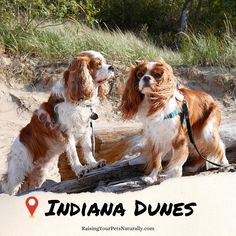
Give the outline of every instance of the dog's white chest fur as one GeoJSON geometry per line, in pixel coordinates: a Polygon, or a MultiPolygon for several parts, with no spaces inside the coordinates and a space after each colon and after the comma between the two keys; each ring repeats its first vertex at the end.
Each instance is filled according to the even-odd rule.
{"type": "Polygon", "coordinates": [[[92,113],[91,106],[96,106],[97,102],[96,100],[93,100],[89,103],[79,104],[79,105],[68,102],[63,102],[59,104],[56,106],[56,110],[58,114],[58,122],[60,123],[61,127],[60,126],[61,129],[66,131],[67,130],[77,138],[78,138],[88,131],[90,122],[90,117],[92,113]]]}
{"type": "Polygon", "coordinates": [[[177,125],[179,121],[179,116],[173,117],[175,118],[164,119],[164,117],[177,109],[177,102],[175,98],[176,97],[172,97],[169,101],[163,111],[161,112],[156,113],[150,116],[146,116],[147,113],[149,108],[148,100],[145,98],[141,105],[140,109],[139,110],[139,116],[144,126],[144,135],[145,135],[147,139],[151,140],[157,150],[163,152],[163,156],[167,154],[170,151],[171,147],[171,143],[173,139],[177,133],[177,125]]]}

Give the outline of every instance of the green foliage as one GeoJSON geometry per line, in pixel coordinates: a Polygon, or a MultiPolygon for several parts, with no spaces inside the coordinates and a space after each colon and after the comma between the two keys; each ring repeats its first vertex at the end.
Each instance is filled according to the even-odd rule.
{"type": "Polygon", "coordinates": [[[86,23],[93,25],[96,21],[95,17],[98,11],[91,2],[90,0],[81,1],[71,0],[56,0],[52,1],[42,0],[0,0],[0,7],[1,11],[0,20],[3,22],[8,23],[13,20],[17,20],[23,29],[28,29],[31,25],[33,21],[38,21],[38,25],[48,20],[55,20],[59,21],[64,20],[70,18],[86,23]]]}
{"type": "Polygon", "coordinates": [[[180,58],[179,54],[165,48],[158,48],[151,42],[147,40],[143,41],[139,39],[132,33],[128,32],[124,33],[119,30],[113,31],[105,31],[101,29],[92,29],[84,25],[81,25],[77,23],[67,23],[65,24],[41,29],[37,29],[26,31],[19,30],[19,28],[8,28],[0,25],[0,41],[5,48],[5,50],[18,53],[39,56],[45,59],[54,61],[67,61],[79,51],[93,49],[103,52],[109,60],[125,65],[129,65],[137,60],[141,60],[145,59],[150,60],[154,60],[162,57],[172,64],[180,64],[180,58]]]}
{"type": "MultiPolygon", "coordinates": [[[[169,46],[173,48],[177,48],[179,40],[178,34],[180,26],[180,19],[183,6],[186,0],[172,1],[174,0],[82,0],[55,0],[51,1],[45,0],[0,0],[0,7],[1,11],[0,20],[3,22],[9,22],[9,20],[17,20],[21,26],[27,30],[34,20],[41,24],[47,20],[62,21],[69,19],[73,19],[79,22],[95,27],[99,25],[105,29],[118,29],[131,31],[143,39],[149,37],[159,46],[169,46]]],[[[225,33],[225,19],[232,24],[231,27],[234,32],[236,28],[236,0],[230,0],[225,1],[219,0],[192,0],[189,15],[189,26],[192,32],[205,34],[205,32],[210,32],[219,36],[225,33]]]]}
{"type": "Polygon", "coordinates": [[[236,19],[235,10],[236,2],[232,0],[222,1],[218,0],[206,1],[193,0],[190,11],[191,33],[178,34],[179,20],[184,0],[175,1],[169,0],[164,1],[160,0],[75,0],[68,1],[64,0],[0,0],[0,49],[13,52],[34,55],[50,60],[67,60],[77,52],[82,50],[93,49],[104,52],[110,60],[117,61],[122,64],[128,65],[136,60],[164,58],[172,64],[192,64],[236,66],[236,39],[235,35],[236,19]],[[166,47],[175,45],[175,38],[181,39],[181,47],[174,47],[175,51],[166,47]],[[45,20],[54,25],[54,27],[48,27],[45,20]],[[55,26],[55,22],[60,24],[55,26]]]}
{"type": "Polygon", "coordinates": [[[236,40],[235,36],[228,34],[224,34],[221,38],[209,33],[207,35],[190,33],[183,35],[183,46],[179,52],[174,51],[165,47],[158,47],[151,41],[146,38],[142,40],[130,32],[123,32],[119,30],[114,31],[110,31],[99,29],[92,29],[87,26],[76,23],[69,22],[61,25],[39,29],[32,29],[25,31],[18,27],[14,27],[10,28],[0,24],[0,49],[17,53],[38,56],[44,59],[55,61],[67,61],[79,51],[93,49],[103,52],[109,60],[115,63],[128,66],[138,60],[156,60],[161,57],[173,65],[221,65],[229,67],[236,66],[236,40]]]}
{"type": "Polygon", "coordinates": [[[183,60],[186,64],[201,65],[223,65],[229,67],[236,66],[236,39],[233,35],[225,34],[220,38],[214,35],[209,33],[205,35],[201,34],[195,34],[191,33],[189,34],[185,34],[182,48],[181,49],[181,55],[183,60]]]}
{"type": "Polygon", "coordinates": [[[178,32],[179,22],[179,18],[181,13],[181,9],[184,2],[184,0],[176,1],[172,1],[168,0],[164,1],[144,0],[115,0],[117,1],[109,0],[93,0],[96,7],[100,10],[97,16],[100,20],[101,24],[103,23],[110,28],[113,29],[118,27],[122,30],[129,30],[134,32],[138,35],[141,35],[140,32],[141,29],[146,28],[146,32],[160,45],[160,36],[165,41],[165,45],[169,45],[173,44],[173,37],[170,37],[170,31],[172,36],[178,32]]]}
{"type": "Polygon", "coordinates": [[[92,26],[94,26],[96,22],[97,23],[99,22],[96,19],[97,14],[99,11],[92,3],[90,0],[86,0],[84,1],[86,2],[80,1],[81,10],[82,9],[85,15],[85,17],[87,21],[92,26]]]}
{"type": "MultiPolygon", "coordinates": [[[[182,10],[185,0],[174,1],[172,0],[115,0],[92,0],[97,8],[101,10],[96,14],[102,24],[103,23],[110,28],[114,28],[118,27],[122,30],[130,30],[140,35],[140,31],[144,25],[147,29],[147,33],[152,36],[153,40],[159,45],[165,45],[175,47],[178,36],[177,34],[180,29],[180,19],[182,10]]],[[[232,21],[232,28],[236,30],[236,0],[230,0],[224,1],[220,0],[193,0],[190,8],[189,17],[189,26],[194,33],[205,33],[206,31],[210,31],[215,34],[220,35],[226,32],[224,22],[226,16],[231,23],[232,21]]]]}

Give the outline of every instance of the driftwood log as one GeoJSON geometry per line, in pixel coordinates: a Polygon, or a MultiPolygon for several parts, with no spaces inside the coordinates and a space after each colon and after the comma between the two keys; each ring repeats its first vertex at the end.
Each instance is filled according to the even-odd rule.
{"type": "MultiPolygon", "coordinates": [[[[116,162],[121,160],[125,155],[130,156],[138,156],[143,150],[144,141],[142,137],[142,129],[140,126],[128,127],[126,126],[112,127],[107,126],[103,128],[98,128],[95,130],[96,142],[96,152],[95,157],[97,160],[104,159],[107,161],[107,166],[111,165],[116,162]]],[[[76,177],[69,164],[65,152],[59,158],[58,166],[62,181],[66,180],[75,179],[76,177]]],[[[227,148],[227,157],[230,163],[236,163],[236,143],[227,148]]],[[[81,148],[78,143],[77,148],[78,155],[82,164],[84,164],[83,157],[83,153],[81,152],[81,148]]],[[[186,171],[184,175],[192,175],[187,173],[186,171]]],[[[201,171],[205,171],[202,168],[201,171]]]]}
{"type": "Polygon", "coordinates": [[[136,179],[137,181],[143,175],[143,171],[144,165],[140,163],[133,164],[128,161],[122,161],[110,166],[106,166],[102,168],[94,170],[86,174],[81,178],[72,179],[63,181],[59,183],[53,184],[49,186],[46,186],[34,191],[41,191],[61,193],[76,193],[85,192],[89,191],[90,192],[98,190],[99,188],[106,187],[112,182],[125,182],[136,179]]]}
{"type": "MultiPolygon", "coordinates": [[[[142,154],[135,158],[121,161],[121,157],[117,152],[115,158],[112,154],[112,150],[119,145],[116,143],[129,143],[126,147],[127,151],[136,152],[136,153],[140,151],[141,130],[138,131],[134,129],[128,130],[125,127],[122,131],[121,127],[109,131],[109,132],[103,130],[97,131],[96,143],[100,144],[97,151],[98,158],[104,158],[108,160],[109,165],[102,168],[93,170],[80,179],[76,178],[68,165],[64,155],[62,155],[59,164],[60,172],[65,179],[59,183],[46,182],[42,188],[33,191],[40,191],[60,193],[70,193],[91,192],[98,191],[120,193],[128,191],[134,191],[142,189],[148,186],[142,179],[144,175],[144,159],[142,154]],[[128,145],[133,145],[131,150],[128,145]],[[105,141],[109,139],[109,144],[105,141]],[[111,164],[111,163],[116,161],[118,162],[111,164]],[[109,133],[110,137],[108,137],[108,133],[109,133]],[[68,170],[70,174],[67,173],[68,170]],[[120,133],[117,131],[120,130],[120,133]]],[[[213,173],[228,172],[236,172],[236,143],[227,149],[227,158],[232,165],[218,169],[207,170],[203,169],[193,174],[195,175],[205,175],[213,173]]],[[[165,176],[161,176],[155,185],[160,183],[165,180],[165,176]]],[[[191,175],[183,168],[183,175],[186,176],[191,175]]],[[[25,192],[20,195],[29,193],[30,192],[25,192]]]]}
{"type": "MultiPolygon", "coordinates": [[[[102,127],[95,129],[95,139],[96,145],[95,143],[96,151],[95,156],[96,160],[105,159],[108,165],[110,165],[122,159],[126,155],[133,155],[142,152],[142,128],[138,126],[132,127],[123,126],[115,127],[111,127],[107,126],[103,128],[102,127]]],[[[58,166],[60,175],[62,181],[76,178],[76,177],[69,164],[68,159],[64,152],[59,158],[58,166]]],[[[78,155],[82,164],[84,164],[83,154],[81,148],[80,144],[78,142],[77,149],[78,155]]]]}
{"type": "MultiPolygon", "coordinates": [[[[61,193],[72,193],[91,192],[98,191],[120,193],[128,191],[134,191],[142,189],[146,187],[150,186],[143,181],[142,178],[144,174],[144,166],[143,162],[140,157],[138,162],[137,159],[126,160],[124,161],[118,162],[110,166],[107,166],[100,169],[93,170],[80,179],[75,179],[67,180],[57,183],[46,185],[39,189],[33,191],[39,191],[61,193]]],[[[234,156],[230,159],[231,165],[228,167],[223,167],[219,169],[214,169],[206,171],[194,173],[200,175],[205,175],[213,173],[228,172],[236,172],[236,149],[234,149],[234,156]]],[[[159,184],[165,180],[165,176],[159,178],[155,185],[159,184]]],[[[185,176],[190,174],[183,169],[183,175],[185,176]]],[[[25,192],[19,195],[28,194],[30,192],[25,192]]]]}

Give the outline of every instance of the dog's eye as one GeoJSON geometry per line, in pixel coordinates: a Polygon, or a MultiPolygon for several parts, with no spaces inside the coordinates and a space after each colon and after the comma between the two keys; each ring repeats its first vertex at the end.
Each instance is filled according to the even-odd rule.
{"type": "Polygon", "coordinates": [[[100,67],[101,67],[102,64],[100,60],[98,63],[97,61],[97,66],[100,67]]]}
{"type": "Polygon", "coordinates": [[[142,72],[138,72],[137,75],[137,76],[139,79],[145,74],[142,72]]]}
{"type": "Polygon", "coordinates": [[[162,77],[162,73],[155,73],[154,76],[155,78],[160,79],[162,77]]]}

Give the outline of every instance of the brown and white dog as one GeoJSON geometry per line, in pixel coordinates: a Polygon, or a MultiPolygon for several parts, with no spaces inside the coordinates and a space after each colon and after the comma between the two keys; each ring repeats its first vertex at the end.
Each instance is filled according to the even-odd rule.
{"type": "MultiPolygon", "coordinates": [[[[221,141],[218,130],[221,122],[221,115],[218,106],[211,96],[203,92],[184,88],[178,90],[176,84],[171,66],[170,66],[163,59],[159,62],[153,62],[143,63],[137,66],[132,67],[130,73],[123,95],[120,108],[124,119],[131,119],[138,115],[144,126],[144,134],[147,141],[145,150],[147,153],[147,166],[146,171],[150,175],[144,178],[147,182],[154,183],[157,179],[160,171],[169,177],[182,175],[182,167],[188,157],[194,158],[190,161],[194,162],[194,168],[196,169],[205,164],[205,161],[201,159],[191,147],[188,137],[186,125],[182,128],[180,115],[183,102],[184,99],[188,104],[190,120],[195,140],[198,147],[202,155],[206,157],[211,161],[224,165],[228,164],[225,154],[224,144],[221,141]],[[168,164],[162,170],[162,165],[166,160],[168,164]]],[[[206,163],[207,168],[211,168],[211,164],[206,163]]]]}
{"type": "Polygon", "coordinates": [[[85,51],[80,53],[73,59],[68,68],[64,73],[64,77],[55,84],[51,94],[47,102],[43,103],[34,113],[29,124],[23,128],[11,147],[7,160],[8,164],[7,174],[4,177],[2,182],[4,191],[10,194],[16,194],[19,190],[23,182],[27,179],[29,189],[40,187],[44,181],[46,166],[53,158],[66,151],[71,167],[77,176],[82,176],[89,169],[98,167],[105,164],[103,161],[96,162],[92,153],[91,136],[91,129],[90,125],[91,117],[94,107],[99,103],[98,94],[102,90],[105,85],[105,81],[114,76],[114,68],[106,63],[105,59],[99,52],[93,51],[85,51]],[[76,145],[78,141],[82,147],[87,165],[82,167],[77,154],[76,145]]]}

